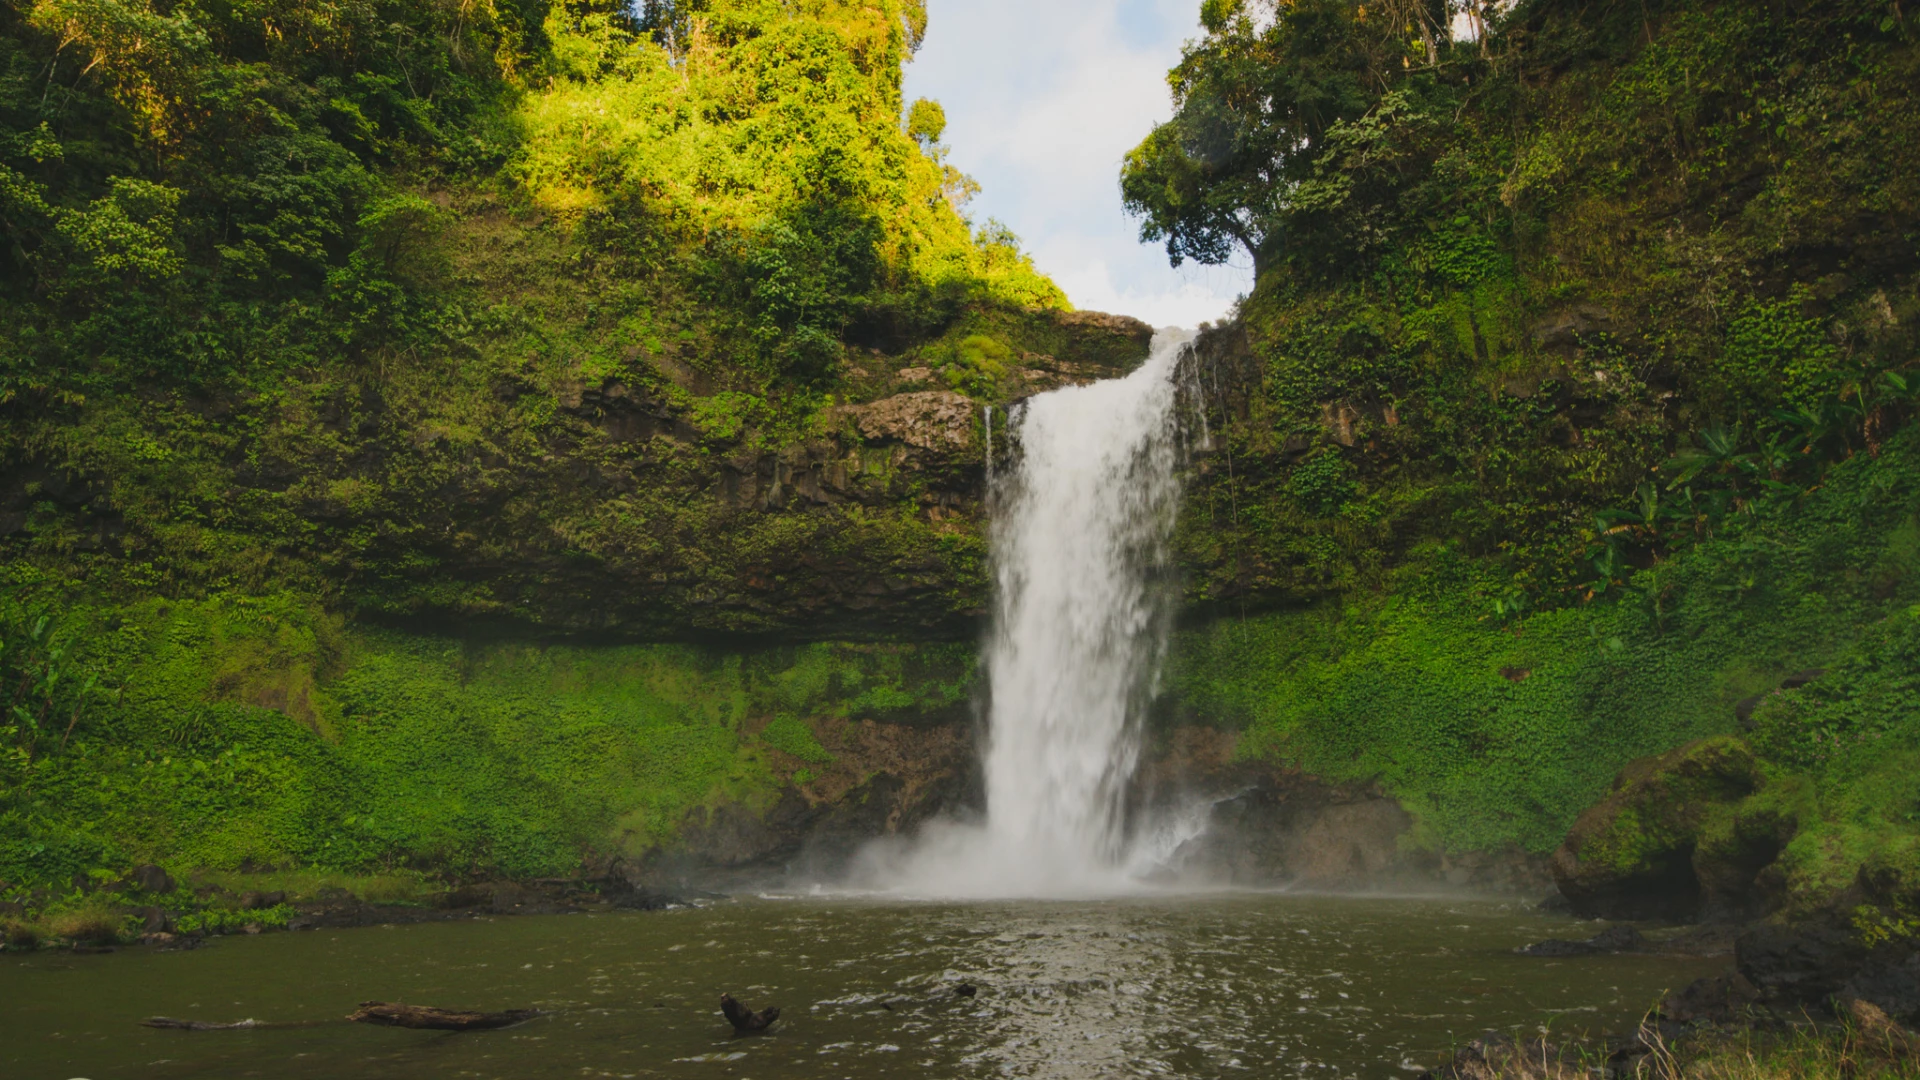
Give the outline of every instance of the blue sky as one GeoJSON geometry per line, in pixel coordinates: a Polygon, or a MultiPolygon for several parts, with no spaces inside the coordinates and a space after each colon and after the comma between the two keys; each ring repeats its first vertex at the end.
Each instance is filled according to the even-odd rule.
{"type": "Polygon", "coordinates": [[[1042,269],[1065,289],[1077,307],[1133,315],[1156,325],[1190,326],[1221,318],[1250,284],[1250,270],[1243,256],[1237,266],[1171,268],[1162,248],[1138,243],[1138,226],[1119,206],[1118,173],[1123,155],[1172,112],[1165,76],[1186,40],[1199,36],[1198,0],[929,0],[929,37],[906,73],[906,98],[930,97],[942,102],[949,121],[945,137],[952,162],[984,186],[967,211],[977,221],[995,217],[1013,228],[1042,269]]]}

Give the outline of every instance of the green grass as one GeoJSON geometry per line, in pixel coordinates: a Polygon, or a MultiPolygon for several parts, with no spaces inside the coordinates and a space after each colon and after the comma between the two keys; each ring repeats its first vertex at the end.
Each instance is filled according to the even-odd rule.
{"type": "Polygon", "coordinates": [[[971,693],[971,650],[949,646],[811,645],[732,652],[683,646],[574,647],[475,643],[341,627],[284,596],[268,617],[221,600],[68,608],[65,618],[115,690],[89,708],[70,745],[20,765],[0,792],[0,880],[16,886],[61,882],[73,873],[154,861],[178,871],[365,873],[542,876],[572,873],[585,862],[639,855],[671,842],[689,810],[722,802],[768,806],[784,781],[761,747],[772,745],[806,762],[830,760],[798,717],[853,718],[950,708],[971,693]],[[752,719],[770,717],[774,736],[748,737],[752,719]]]}

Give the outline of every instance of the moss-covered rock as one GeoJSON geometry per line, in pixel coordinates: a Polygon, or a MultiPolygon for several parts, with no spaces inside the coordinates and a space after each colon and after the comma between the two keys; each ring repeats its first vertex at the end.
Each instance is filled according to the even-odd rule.
{"type": "MultiPolygon", "coordinates": [[[[1693,862],[1703,834],[1762,784],[1762,775],[1750,749],[1738,738],[1723,736],[1698,741],[1660,756],[1631,763],[1615,780],[1613,794],[1581,816],[1551,860],[1555,881],[1577,914],[1597,918],[1695,917],[1701,910],[1704,891],[1693,862]]],[[[1756,830],[1718,829],[1715,865],[1738,863],[1739,838],[1754,834],[1756,830]]]]}

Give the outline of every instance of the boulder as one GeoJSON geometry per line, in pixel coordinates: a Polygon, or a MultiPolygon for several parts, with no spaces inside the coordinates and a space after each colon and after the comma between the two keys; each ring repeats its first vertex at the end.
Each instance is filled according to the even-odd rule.
{"type": "Polygon", "coordinates": [[[1399,840],[1413,825],[1412,817],[1395,801],[1369,789],[1326,786],[1303,776],[1261,783],[1240,794],[1213,804],[1205,830],[1175,851],[1170,864],[1174,871],[1239,884],[1263,884],[1282,881],[1302,887],[1336,889],[1373,887],[1413,873],[1399,840]]]}
{"type": "Polygon", "coordinates": [[[1659,1015],[1669,1021],[1686,1024],[1702,1021],[1715,1024],[1731,1023],[1743,1016],[1760,998],[1760,990],[1736,970],[1726,974],[1701,978],[1667,997],[1660,1006],[1659,1015]]]}
{"type": "Polygon", "coordinates": [[[1628,765],[1615,780],[1610,796],[1581,815],[1550,862],[1555,880],[1575,914],[1593,919],[1691,919],[1701,912],[1702,888],[1693,861],[1702,831],[1761,786],[1761,775],[1750,749],[1738,738],[1722,736],[1701,740],[1657,757],[1642,759],[1628,765]]]}
{"type": "Polygon", "coordinates": [[[1739,935],[1735,944],[1735,963],[1739,972],[1771,1002],[1794,1008],[1817,1007],[1862,971],[1872,953],[1840,918],[1828,914],[1791,924],[1758,923],[1739,935]]]}
{"type": "Polygon", "coordinates": [[[167,872],[155,865],[144,864],[134,868],[125,880],[139,891],[150,894],[165,894],[175,892],[176,884],[167,872]]]}
{"type": "Polygon", "coordinates": [[[976,444],[974,421],[981,410],[969,397],[952,391],[938,390],[898,394],[863,405],[843,407],[842,411],[863,438],[876,443],[899,443],[922,450],[948,454],[972,451],[976,444]]]}

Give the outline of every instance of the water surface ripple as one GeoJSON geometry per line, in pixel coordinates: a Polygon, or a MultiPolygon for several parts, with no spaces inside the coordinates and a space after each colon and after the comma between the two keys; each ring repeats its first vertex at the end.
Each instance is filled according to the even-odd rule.
{"type": "Polygon", "coordinates": [[[921,903],[806,899],[751,899],[674,912],[519,918],[224,939],[196,952],[0,956],[0,1076],[27,1078],[205,1077],[352,1078],[486,1077],[1035,1078],[1301,1076],[1403,1077],[1483,1029],[1622,1030],[1663,992],[1719,967],[1719,962],[1606,956],[1553,961],[1513,955],[1514,946],[1552,934],[1587,936],[1594,928],[1495,902],[1244,895],[1096,902],[921,903]],[[494,1009],[536,1005],[550,1014],[505,1032],[449,1034],[374,1028],[338,1020],[366,999],[494,1009]],[[755,1005],[780,1004],[785,1017],[771,1037],[732,1039],[715,1006],[723,990],[755,1005]],[[199,1033],[142,1029],[137,1021],[155,1014],[214,1021],[253,1020],[311,1025],[199,1033]],[[952,992],[963,981],[979,988],[971,999],[952,992]]]}

